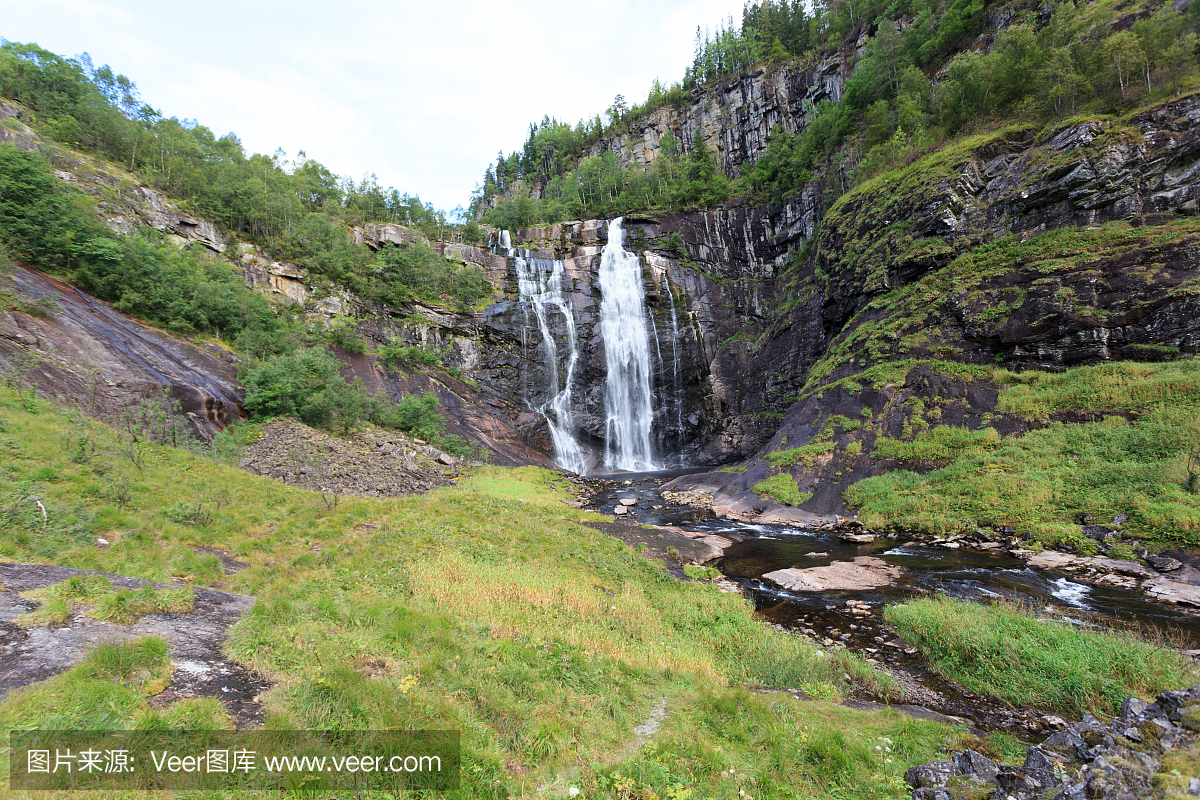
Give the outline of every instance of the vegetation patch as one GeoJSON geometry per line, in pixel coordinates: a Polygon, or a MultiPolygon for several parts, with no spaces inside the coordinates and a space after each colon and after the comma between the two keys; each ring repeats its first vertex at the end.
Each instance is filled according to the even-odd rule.
{"type": "Polygon", "coordinates": [[[779,450],[766,454],[765,459],[771,466],[776,468],[789,467],[801,462],[810,467],[814,464],[817,457],[833,452],[834,444],[826,442],[814,442],[794,448],[779,450]]]}
{"type": "Polygon", "coordinates": [[[1162,545],[1200,546],[1200,495],[1195,491],[1196,453],[1200,451],[1200,396],[1196,382],[1200,363],[1193,360],[1160,364],[1115,364],[1078,368],[1058,375],[993,373],[1003,383],[1000,405],[1013,413],[1036,418],[1057,410],[1087,410],[1098,420],[1090,423],[1055,423],[1014,438],[1000,438],[994,432],[935,427],[918,434],[911,443],[881,438],[874,456],[921,460],[950,460],[946,466],[927,474],[901,470],[862,480],[847,489],[846,501],[859,508],[859,517],[867,526],[944,533],[976,526],[1011,526],[1048,545],[1071,543],[1086,550],[1095,546],[1081,537],[1078,520],[1087,515],[1104,522],[1128,514],[1122,532],[1162,545]],[[1102,408],[1134,409],[1141,415],[1131,421],[1116,415],[1104,416],[1102,408]]]}
{"type": "Polygon", "coordinates": [[[16,622],[25,627],[53,625],[66,623],[73,608],[83,607],[88,616],[116,624],[129,624],[151,613],[180,613],[192,610],[194,603],[194,592],[190,587],[158,588],[148,585],[136,590],[114,589],[107,577],[96,575],[76,576],[48,587],[23,593],[24,598],[43,602],[39,608],[17,618],[16,622]]]}
{"type": "Polygon", "coordinates": [[[87,613],[94,618],[117,624],[129,624],[149,614],[162,613],[181,613],[192,610],[194,606],[194,591],[189,587],[157,589],[149,584],[137,590],[120,590],[100,597],[87,613]]]}
{"type": "MultiPolygon", "coordinates": [[[[792,687],[833,702],[861,683],[886,696],[898,696],[894,685],[860,657],[842,651],[821,657],[811,643],[764,626],[740,598],[723,594],[707,581],[678,581],[620,542],[582,524],[602,517],[561,503],[567,484],[547,470],[483,467],[457,485],[403,498],[346,498],[331,508],[313,493],[230,468],[188,451],[151,445],[123,506],[103,491],[104,481],[122,469],[113,430],[96,427],[97,456],[78,464],[63,443],[72,421],[44,400],[29,414],[11,389],[0,388],[0,411],[20,448],[7,450],[0,474],[0,515],[15,507],[0,533],[0,558],[116,572],[157,581],[186,576],[190,583],[256,596],[258,603],[230,633],[229,654],[279,685],[265,697],[267,727],[359,729],[400,725],[463,730],[464,796],[495,798],[535,793],[544,772],[575,768],[586,796],[616,796],[618,785],[632,785],[644,796],[726,796],[732,765],[755,796],[896,795],[908,764],[934,759],[942,747],[961,747],[965,732],[889,712],[871,713],[751,691],[755,686],[792,687]],[[162,515],[172,505],[209,503],[214,485],[229,493],[206,527],[180,526],[162,515]],[[651,746],[622,756],[633,731],[664,696],[668,715],[651,746]],[[216,557],[196,554],[193,545],[220,549],[250,566],[225,576],[216,557]],[[46,528],[34,502],[38,498],[48,511],[46,528]],[[55,480],[33,479],[48,466],[55,480]],[[97,535],[112,542],[106,549],[94,546],[97,535]]],[[[228,726],[228,718],[212,700],[155,711],[146,704],[148,690],[165,679],[165,649],[142,657],[122,644],[121,668],[96,669],[92,659],[55,679],[11,692],[0,702],[0,722],[10,728],[172,725],[179,727],[228,726]]]]}
{"type": "Polygon", "coordinates": [[[1190,685],[1200,680],[1198,669],[1174,647],[1143,641],[1127,633],[1081,629],[1055,620],[1039,618],[1018,607],[1006,604],[983,605],[943,598],[928,598],[887,606],[883,617],[908,641],[916,645],[939,673],[973,691],[1019,706],[1051,709],[1078,715],[1087,713],[1110,715],[1117,713],[1125,696],[1151,697],[1166,689],[1190,685]]]}
{"type": "Polygon", "coordinates": [[[811,498],[811,493],[800,492],[796,480],[790,475],[786,473],[778,473],[756,484],[751,488],[752,492],[770,497],[778,502],[788,505],[797,506],[811,498]]]}
{"type": "Polygon", "coordinates": [[[1003,437],[991,427],[977,430],[948,426],[936,426],[916,434],[911,442],[881,436],[876,438],[871,457],[877,459],[891,458],[903,461],[934,462],[951,460],[967,452],[975,452],[994,449],[1001,443],[1003,437]]]}

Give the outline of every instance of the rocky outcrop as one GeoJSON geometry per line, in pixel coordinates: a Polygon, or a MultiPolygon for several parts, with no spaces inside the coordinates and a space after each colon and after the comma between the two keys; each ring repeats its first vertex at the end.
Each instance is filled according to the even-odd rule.
{"type": "Polygon", "coordinates": [[[461,460],[399,432],[369,429],[344,437],[330,436],[293,420],[279,420],[264,425],[262,438],[245,448],[238,466],[249,472],[274,478],[288,484],[327,494],[369,496],[400,496],[418,493],[449,483],[459,476],[456,467],[462,464],[461,460]]]}
{"type": "Polygon", "coordinates": [[[904,777],[913,790],[912,800],[957,800],[962,797],[1002,797],[1017,800],[1082,800],[1086,798],[1126,799],[1200,794],[1200,777],[1195,773],[1196,754],[1200,746],[1200,686],[1188,690],[1162,692],[1152,704],[1131,696],[1124,701],[1119,715],[1107,726],[1090,715],[1029,749],[1021,766],[1002,764],[970,749],[949,758],[911,768],[904,777]]]}
{"type": "Polygon", "coordinates": [[[200,346],[137,322],[61,280],[13,263],[10,277],[0,277],[0,288],[21,299],[21,306],[0,309],[0,370],[64,403],[80,407],[84,412],[118,424],[143,417],[143,412],[171,414],[169,401],[177,402],[182,415],[190,422],[194,434],[206,439],[241,417],[242,389],[236,378],[235,356],[213,345],[200,346]]]}
{"type": "Polygon", "coordinates": [[[695,136],[699,135],[706,145],[717,152],[722,166],[728,175],[736,176],[743,164],[753,164],[765,152],[769,134],[776,129],[791,135],[804,126],[806,109],[822,101],[840,102],[845,81],[850,75],[867,35],[865,29],[858,31],[857,46],[845,48],[840,54],[819,61],[758,68],[746,75],[721,81],[710,89],[694,91],[688,105],[681,108],[669,106],[654,111],[630,125],[628,130],[601,140],[588,153],[594,157],[610,150],[617,155],[621,167],[648,168],[659,155],[661,139],[669,130],[685,151],[690,150],[695,136]]]}
{"type": "MultiPolygon", "coordinates": [[[[708,490],[723,509],[740,516],[793,512],[754,495],[750,487],[783,468],[812,496],[800,509],[815,513],[844,512],[839,496],[847,484],[897,465],[871,461],[874,437],[911,437],[912,403],[924,404],[944,424],[976,428],[986,422],[1003,434],[1020,433],[1027,424],[995,413],[995,387],[935,374],[858,381],[854,377],[873,365],[908,358],[1047,369],[1119,359],[1156,360],[1200,352],[1200,223],[1193,219],[1200,187],[1200,93],[1123,118],[1095,119],[1041,131],[1014,127],[927,156],[908,167],[861,184],[823,212],[816,203],[811,215],[821,221],[808,259],[783,276],[766,274],[765,263],[810,239],[804,227],[763,239],[770,227],[747,224],[754,246],[735,245],[721,252],[734,257],[721,275],[754,274],[766,314],[744,314],[745,355],[735,359],[731,340],[711,362],[714,376],[728,368],[738,375],[739,402],[725,405],[726,431],[751,418],[773,419],[775,430],[763,437],[761,454],[830,442],[829,453],[777,468],[760,456],[743,462],[744,471],[682,477],[669,488],[708,490]]],[[[738,242],[680,222],[668,223],[680,232],[689,253],[738,242]]],[[[773,208],[724,210],[767,220],[773,208]]],[[[736,279],[723,282],[717,291],[736,297],[736,279]]]]}
{"type": "Polygon", "coordinates": [[[10,142],[20,149],[32,152],[45,152],[63,181],[82,190],[95,200],[102,220],[110,229],[129,235],[142,227],[153,228],[180,242],[195,242],[216,253],[224,253],[228,238],[211,222],[185,213],[162,193],[142,184],[136,177],[111,163],[98,160],[45,141],[21,121],[28,112],[16,104],[0,100],[0,143],[10,142]]]}

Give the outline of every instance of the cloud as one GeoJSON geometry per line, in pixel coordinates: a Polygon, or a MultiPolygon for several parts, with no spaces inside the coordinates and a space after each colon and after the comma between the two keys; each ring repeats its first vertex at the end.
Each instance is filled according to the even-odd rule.
{"type": "Polygon", "coordinates": [[[618,92],[634,103],[644,99],[654,76],[667,83],[679,80],[691,60],[695,27],[715,26],[731,13],[740,18],[741,0],[666,0],[650,5],[614,0],[603,6],[543,0],[520,2],[469,0],[323,3],[215,0],[201,7],[142,0],[101,3],[96,0],[23,0],[6,8],[0,34],[15,41],[37,41],[45,48],[67,55],[88,50],[97,64],[108,63],[137,82],[145,99],[168,115],[196,119],[217,133],[236,132],[248,149],[269,153],[282,146],[293,157],[300,148],[338,173],[357,177],[374,171],[383,185],[414,193],[444,209],[463,203],[497,152],[519,149],[531,123],[548,115],[570,123],[603,111],[618,92]]]}

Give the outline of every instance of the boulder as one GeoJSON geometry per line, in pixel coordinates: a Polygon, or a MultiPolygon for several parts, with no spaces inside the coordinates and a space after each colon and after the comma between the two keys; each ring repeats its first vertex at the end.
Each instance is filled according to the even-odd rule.
{"type": "Polygon", "coordinates": [[[764,574],[763,578],[787,590],[794,591],[814,592],[834,590],[862,590],[891,585],[902,572],[901,568],[889,564],[881,559],[870,556],[860,556],[848,562],[834,562],[826,566],[803,569],[789,568],[764,574]]]}

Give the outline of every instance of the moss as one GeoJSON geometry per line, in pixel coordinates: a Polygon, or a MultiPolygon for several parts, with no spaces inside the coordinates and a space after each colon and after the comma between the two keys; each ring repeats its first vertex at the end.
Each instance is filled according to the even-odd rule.
{"type": "Polygon", "coordinates": [[[1183,709],[1181,716],[1181,724],[1186,728],[1190,730],[1200,732],[1200,704],[1193,704],[1183,709]]]}

